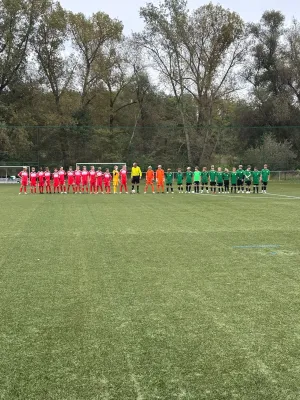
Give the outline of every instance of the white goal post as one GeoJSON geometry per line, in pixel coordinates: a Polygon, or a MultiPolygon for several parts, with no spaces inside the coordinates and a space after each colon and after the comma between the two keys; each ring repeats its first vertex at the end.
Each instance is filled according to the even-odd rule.
{"type": "Polygon", "coordinates": [[[32,167],[25,165],[12,165],[14,166],[8,165],[0,165],[0,183],[18,183],[18,173],[23,170],[24,167],[27,167],[28,172],[28,176],[30,173],[30,168],[32,167]]]}

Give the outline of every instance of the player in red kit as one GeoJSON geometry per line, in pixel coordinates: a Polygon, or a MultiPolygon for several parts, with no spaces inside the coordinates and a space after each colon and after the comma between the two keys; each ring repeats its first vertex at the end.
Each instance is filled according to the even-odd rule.
{"type": "Polygon", "coordinates": [[[104,188],[106,193],[109,194],[110,194],[110,184],[112,177],[109,171],[109,169],[106,169],[106,172],[104,174],[104,188]]]}
{"type": "Polygon", "coordinates": [[[75,176],[75,193],[82,193],[80,192],[81,188],[81,174],[80,167],[78,166],[76,166],[76,169],[74,174],[75,176]]]}
{"type": "Polygon", "coordinates": [[[93,166],[91,166],[91,168],[89,172],[90,182],[90,194],[96,194],[96,174],[95,167],[93,166]]]}
{"type": "Polygon", "coordinates": [[[120,171],[120,178],[121,182],[120,187],[120,193],[122,193],[123,187],[125,191],[127,195],[128,194],[127,181],[127,172],[126,165],[124,165],[120,171]]]}
{"type": "Polygon", "coordinates": [[[30,174],[30,192],[31,194],[36,193],[37,177],[38,174],[36,172],[34,167],[33,166],[30,174]]]}
{"type": "Polygon", "coordinates": [[[43,194],[44,190],[44,173],[42,167],[41,167],[39,172],[37,174],[38,179],[39,183],[39,193],[42,194],[43,194]]]}
{"type": "Polygon", "coordinates": [[[68,172],[67,171],[68,182],[68,186],[67,191],[69,194],[70,188],[72,185],[72,190],[74,194],[76,189],[75,187],[74,174],[74,172],[71,166],[70,165],[68,172]]]}
{"type": "Polygon", "coordinates": [[[103,173],[101,167],[99,167],[96,173],[96,179],[97,191],[97,195],[99,192],[99,188],[102,194],[103,192],[103,173]]]}
{"type": "Polygon", "coordinates": [[[27,167],[22,168],[24,169],[17,175],[21,178],[20,192],[18,193],[21,194],[23,189],[24,189],[24,194],[27,194],[28,176],[27,167]]]}
{"type": "Polygon", "coordinates": [[[46,189],[46,193],[52,194],[51,193],[51,172],[50,172],[48,167],[46,167],[44,175],[45,179],[46,189]]]}
{"type": "Polygon", "coordinates": [[[53,181],[54,193],[59,193],[60,180],[60,176],[58,170],[56,169],[54,169],[53,177],[53,181]]]}
{"type": "Polygon", "coordinates": [[[65,193],[66,195],[67,191],[66,193],[65,177],[66,173],[63,168],[64,167],[60,167],[60,170],[58,171],[59,175],[59,179],[60,193],[65,193]]]}
{"type": "Polygon", "coordinates": [[[86,193],[88,193],[88,179],[89,173],[86,168],[86,166],[83,166],[83,169],[81,173],[82,181],[82,193],[84,193],[84,188],[86,188],[86,193]]]}

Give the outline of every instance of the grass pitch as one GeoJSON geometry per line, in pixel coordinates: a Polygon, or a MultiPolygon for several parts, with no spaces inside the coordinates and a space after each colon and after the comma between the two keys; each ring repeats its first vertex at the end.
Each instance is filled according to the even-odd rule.
{"type": "Polygon", "coordinates": [[[151,195],[19,195],[17,186],[0,185],[0,399],[59,400],[120,400],[181,399],[298,400],[300,396],[300,184],[271,183],[269,189],[273,195],[151,195]]]}

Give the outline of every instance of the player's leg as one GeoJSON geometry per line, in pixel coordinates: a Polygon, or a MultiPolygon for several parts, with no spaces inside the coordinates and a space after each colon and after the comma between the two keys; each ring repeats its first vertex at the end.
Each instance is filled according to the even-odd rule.
{"type": "Polygon", "coordinates": [[[148,189],[148,183],[146,180],[144,191],[145,195],[146,194],[148,189]]]}
{"type": "Polygon", "coordinates": [[[171,186],[170,188],[171,190],[172,195],[174,193],[173,186],[171,183],[170,187],[171,186]]]}

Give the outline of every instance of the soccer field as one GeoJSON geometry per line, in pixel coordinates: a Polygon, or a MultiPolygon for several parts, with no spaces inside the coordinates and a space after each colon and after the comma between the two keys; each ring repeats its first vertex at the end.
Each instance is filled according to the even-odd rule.
{"type": "Polygon", "coordinates": [[[181,399],[300,400],[300,183],[271,183],[267,195],[188,195],[184,194],[146,195],[18,195],[18,186],[0,185],[0,224],[1,240],[0,265],[0,399],[56,400],[120,400],[181,399]]]}

